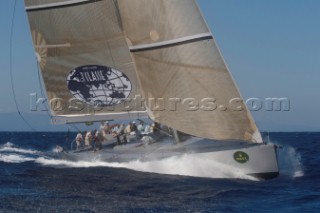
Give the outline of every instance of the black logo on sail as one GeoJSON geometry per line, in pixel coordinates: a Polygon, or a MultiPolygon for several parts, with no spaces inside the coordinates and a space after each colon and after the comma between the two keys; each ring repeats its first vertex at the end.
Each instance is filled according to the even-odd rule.
{"type": "Polygon", "coordinates": [[[91,105],[110,106],[117,105],[121,103],[129,97],[132,90],[132,85],[128,77],[123,73],[115,69],[109,67],[97,65],[89,65],[76,68],[70,72],[67,78],[67,84],[69,90],[75,98],[91,105]]]}

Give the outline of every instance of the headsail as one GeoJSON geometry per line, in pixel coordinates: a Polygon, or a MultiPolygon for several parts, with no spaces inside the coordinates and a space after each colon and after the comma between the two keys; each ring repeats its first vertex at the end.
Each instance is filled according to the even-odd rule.
{"type": "Polygon", "coordinates": [[[146,98],[153,100],[164,101],[165,107],[154,108],[155,102],[147,102],[149,114],[154,120],[186,133],[201,137],[220,140],[241,140],[262,142],[260,133],[253,120],[249,111],[243,104],[236,101],[233,104],[231,100],[237,100],[241,97],[235,84],[226,66],[210,31],[203,18],[195,0],[118,0],[123,27],[131,50],[142,89],[146,98]]]}
{"type": "Polygon", "coordinates": [[[129,106],[124,103],[128,99],[134,99],[140,92],[132,60],[126,40],[123,34],[122,25],[118,11],[116,1],[108,0],[25,0],[26,9],[28,16],[37,57],[42,73],[48,100],[50,101],[51,111],[54,123],[65,123],[95,121],[114,119],[131,118],[145,114],[140,106],[129,106]]]}

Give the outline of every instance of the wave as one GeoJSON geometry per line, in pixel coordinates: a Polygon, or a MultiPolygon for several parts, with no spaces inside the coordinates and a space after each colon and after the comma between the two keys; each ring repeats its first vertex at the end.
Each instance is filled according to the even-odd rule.
{"type": "Polygon", "coordinates": [[[0,146],[1,147],[13,147],[16,145],[12,144],[14,143],[8,142],[7,143],[0,146]]]}

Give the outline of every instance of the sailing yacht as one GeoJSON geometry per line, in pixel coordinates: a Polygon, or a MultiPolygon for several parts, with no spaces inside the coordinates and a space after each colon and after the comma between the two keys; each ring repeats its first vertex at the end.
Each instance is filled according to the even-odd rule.
{"type": "MultiPolygon", "coordinates": [[[[174,156],[192,155],[194,157],[221,163],[249,175],[266,179],[273,178],[279,175],[276,146],[264,143],[260,133],[248,109],[243,103],[240,93],[223,59],[212,34],[201,13],[196,0],[49,0],[45,1],[33,0],[25,0],[25,8],[27,12],[34,46],[52,117],[53,124],[68,124],[114,120],[128,120],[148,118],[171,129],[168,133],[156,138],[156,142],[145,146],[134,145],[118,146],[109,146],[101,151],[101,155],[105,161],[119,162],[135,160],[153,161],[174,156]]],[[[71,153],[78,158],[92,158],[93,153],[71,153]]]]}

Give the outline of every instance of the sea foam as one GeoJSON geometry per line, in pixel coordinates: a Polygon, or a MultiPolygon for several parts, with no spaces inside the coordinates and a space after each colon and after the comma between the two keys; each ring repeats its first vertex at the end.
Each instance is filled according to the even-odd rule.
{"type": "Polygon", "coordinates": [[[285,146],[287,147],[283,147],[279,148],[278,153],[279,164],[280,170],[280,175],[283,176],[288,176],[294,178],[298,178],[304,176],[302,160],[301,161],[301,156],[294,148],[290,146],[285,146]]]}
{"type": "Polygon", "coordinates": [[[0,146],[0,153],[9,152],[19,153],[24,154],[39,154],[40,152],[36,150],[26,149],[16,147],[13,143],[9,142],[8,142],[5,144],[0,146]]]}
{"type": "Polygon", "coordinates": [[[26,162],[33,161],[36,159],[28,157],[22,155],[12,154],[6,155],[8,154],[0,154],[0,162],[11,163],[21,163],[26,162]]]}
{"type": "Polygon", "coordinates": [[[220,163],[214,162],[210,160],[197,158],[190,155],[185,155],[178,157],[172,157],[160,160],[154,161],[143,161],[137,160],[125,163],[114,163],[101,161],[98,159],[91,161],[73,161],[54,159],[41,157],[35,160],[35,162],[44,166],[58,167],[75,168],[86,168],[99,167],[120,168],[124,168],[136,171],[162,174],[175,175],[189,176],[209,178],[234,178],[243,179],[256,180],[256,179],[245,174],[235,168],[220,163]]]}

